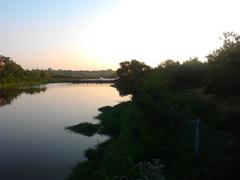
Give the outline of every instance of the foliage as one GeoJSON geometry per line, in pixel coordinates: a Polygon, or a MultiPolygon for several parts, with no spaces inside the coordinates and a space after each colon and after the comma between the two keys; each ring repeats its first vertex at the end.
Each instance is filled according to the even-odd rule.
{"type": "Polygon", "coordinates": [[[31,83],[44,82],[47,80],[47,76],[44,70],[34,70],[30,71],[28,70],[24,70],[21,66],[17,64],[8,57],[0,56],[0,59],[3,60],[4,64],[1,68],[0,71],[0,84],[8,84],[15,83],[19,84],[22,83],[26,83],[30,84],[31,83]]]}
{"type": "MultiPolygon", "coordinates": [[[[150,161],[141,161],[137,163],[133,163],[133,162],[129,160],[128,164],[130,164],[129,168],[128,173],[127,175],[116,176],[111,179],[118,180],[130,180],[128,179],[135,180],[164,180],[165,178],[163,174],[163,171],[164,165],[162,165],[160,160],[158,159],[153,159],[150,161]]],[[[126,167],[126,164],[125,165],[126,167]]]]}
{"type": "Polygon", "coordinates": [[[177,62],[172,61],[174,60],[167,60],[160,64],[160,65],[157,69],[158,72],[159,70],[159,74],[163,74],[166,78],[166,83],[168,83],[168,87],[171,89],[188,88],[192,88],[201,87],[203,84],[203,80],[206,74],[207,70],[206,64],[198,60],[198,58],[192,58],[194,59],[189,58],[191,59],[186,61],[181,64],[177,61],[177,62]]]}
{"type": "Polygon", "coordinates": [[[207,77],[207,83],[206,83],[208,91],[222,94],[226,95],[230,95],[233,93],[238,93],[240,90],[240,73],[239,75],[240,69],[240,36],[231,32],[224,34],[224,42],[223,46],[219,48],[210,54],[208,56],[209,73],[207,77]]]}
{"type": "MultiPolygon", "coordinates": [[[[78,170],[73,170],[84,179],[95,179],[97,176],[99,180],[104,179],[144,179],[144,175],[138,173],[136,167],[139,162],[150,161],[155,158],[160,158],[165,166],[163,173],[167,179],[223,179],[238,166],[233,163],[237,149],[235,147],[236,143],[234,142],[232,137],[229,137],[211,127],[207,127],[202,121],[201,130],[201,148],[198,161],[194,154],[194,135],[195,135],[193,118],[199,115],[194,112],[188,116],[190,106],[198,107],[198,98],[191,100],[191,96],[198,96],[199,92],[193,92],[184,93],[176,94],[176,97],[172,99],[170,104],[163,104],[159,109],[155,109],[155,114],[149,114],[148,109],[143,110],[140,105],[133,102],[122,103],[111,108],[105,108],[100,115],[100,126],[105,126],[111,129],[111,135],[115,129],[116,131],[111,139],[104,144],[100,144],[94,149],[90,149],[86,151],[86,155],[89,161],[83,163],[78,165],[78,170]],[[172,103],[176,104],[176,108],[170,108],[172,103]],[[89,173],[82,175],[83,171],[89,171],[89,173]],[[119,122],[112,125],[112,121],[119,122]],[[236,149],[234,154],[232,149],[236,149]],[[90,170],[86,167],[92,167],[90,170]]],[[[143,173],[147,173],[152,171],[146,169],[143,173]]],[[[76,177],[75,172],[70,177],[76,177]]],[[[160,175],[155,178],[160,178],[160,175]]],[[[169,95],[163,95],[166,97],[169,95]]]]}
{"type": "Polygon", "coordinates": [[[118,78],[119,78],[116,84],[117,87],[121,95],[134,94],[135,94],[142,80],[150,70],[150,67],[146,65],[142,62],[140,62],[136,60],[132,60],[131,62],[127,61],[120,63],[120,67],[117,71],[118,78]]]}
{"type": "MultiPolygon", "coordinates": [[[[142,115],[136,124],[136,129],[131,131],[137,132],[143,152],[141,158],[145,159],[160,158],[166,166],[165,172],[168,179],[223,179],[229,177],[231,173],[236,174],[239,163],[233,163],[234,159],[239,157],[237,150],[240,146],[233,136],[229,136],[229,132],[234,133],[233,131],[227,131],[223,132],[218,123],[221,121],[232,126],[231,122],[222,121],[223,115],[217,108],[219,102],[211,98],[206,92],[211,92],[217,94],[233,95],[232,92],[239,95],[239,74],[240,36],[228,32],[225,36],[224,45],[208,56],[208,62],[203,63],[196,58],[186,61],[181,64],[172,60],[167,60],[154,69],[149,68],[146,72],[139,70],[144,74],[133,73],[132,69],[131,62],[123,62],[117,72],[119,76],[117,87],[120,94],[133,94],[132,98],[142,115]],[[201,152],[199,155],[199,160],[195,159],[194,152],[194,119],[201,118],[201,143],[201,152]],[[223,168],[221,163],[226,164],[223,168]]],[[[226,115],[230,119],[235,119],[240,116],[240,112],[226,115]]],[[[135,65],[143,63],[135,61],[135,65]]],[[[237,122],[232,122],[240,128],[237,122]]]]}

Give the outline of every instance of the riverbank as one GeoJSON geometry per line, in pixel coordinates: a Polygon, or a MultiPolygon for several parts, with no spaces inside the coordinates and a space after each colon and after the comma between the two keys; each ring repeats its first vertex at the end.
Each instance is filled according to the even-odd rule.
{"type": "Polygon", "coordinates": [[[136,174],[144,175],[138,172],[137,164],[144,162],[148,162],[155,167],[151,162],[156,158],[159,162],[159,168],[155,173],[161,178],[164,174],[167,179],[202,179],[208,177],[208,179],[225,178],[226,176],[233,176],[238,165],[233,163],[238,156],[237,152],[232,152],[233,149],[237,149],[237,143],[234,138],[225,133],[214,128],[206,122],[210,119],[212,121],[217,120],[216,113],[213,107],[212,101],[203,100],[204,95],[202,89],[193,89],[195,90],[179,91],[164,94],[165,102],[157,114],[161,121],[160,127],[135,101],[124,102],[112,107],[100,108],[101,112],[98,118],[100,120],[99,127],[99,132],[110,136],[110,139],[104,143],[98,145],[96,148],[87,150],[85,154],[88,160],[80,163],[73,169],[67,180],[84,179],[89,180],[96,179],[100,180],[111,179],[134,179],[141,178],[136,174]],[[199,152],[196,157],[195,140],[195,118],[201,118],[200,147],[199,152]],[[168,129],[163,128],[164,124],[168,129]]]}
{"type": "Polygon", "coordinates": [[[131,173],[129,168],[136,158],[143,155],[141,144],[141,140],[138,140],[137,135],[138,134],[134,134],[133,128],[140,119],[141,117],[140,113],[132,101],[121,103],[113,107],[100,108],[101,114],[97,117],[100,121],[100,133],[110,136],[109,140],[99,145],[93,149],[89,149],[84,153],[89,161],[80,162],[73,170],[71,175],[67,178],[68,180],[77,179],[83,179],[87,180],[94,179],[97,175],[97,180],[106,179],[107,177],[116,178],[128,173],[128,177],[132,176],[136,176],[136,174],[129,174],[131,173]],[[125,163],[124,167],[121,163],[125,163]]]}

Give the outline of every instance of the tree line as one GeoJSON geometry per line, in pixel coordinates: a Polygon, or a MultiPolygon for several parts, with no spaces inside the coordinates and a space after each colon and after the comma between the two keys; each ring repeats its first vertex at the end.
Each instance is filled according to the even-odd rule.
{"type": "Polygon", "coordinates": [[[40,69],[26,70],[24,69],[9,57],[1,56],[0,54],[0,84],[22,83],[34,83],[55,82],[68,82],[69,80],[78,79],[88,79],[109,78],[116,78],[116,72],[110,69],[106,70],[91,71],[83,70],[76,71],[68,70],[54,70],[50,68],[46,70],[40,69]]]}
{"type": "Polygon", "coordinates": [[[170,59],[163,62],[156,68],[152,68],[144,63],[136,60],[122,62],[117,72],[119,79],[117,86],[122,95],[130,94],[137,95],[141,90],[149,88],[153,86],[160,91],[165,91],[190,88],[204,88],[205,91],[225,95],[233,95],[233,93],[239,93],[240,91],[240,36],[231,32],[224,33],[224,39],[223,46],[210,53],[207,57],[207,61],[203,62],[196,58],[191,58],[181,64],[177,61],[171,60],[170,59]]]}
{"type": "Polygon", "coordinates": [[[240,105],[238,100],[240,94],[240,35],[229,32],[224,34],[223,45],[208,55],[205,63],[196,58],[192,58],[182,63],[172,60],[167,60],[163,62],[156,68],[152,68],[144,63],[136,60],[126,61],[120,63],[120,67],[117,71],[118,79],[116,86],[121,95],[132,95],[132,100],[142,114],[132,131],[135,138],[141,139],[142,148],[144,152],[141,158],[148,160],[155,158],[160,158],[166,166],[164,171],[166,176],[170,179],[222,179],[239,177],[240,159],[240,142],[238,142],[240,125],[239,119],[240,113],[238,109],[240,105]],[[194,156],[194,145],[195,141],[194,136],[194,124],[196,119],[201,119],[201,143],[198,157],[194,156]]]}
{"type": "Polygon", "coordinates": [[[43,70],[24,70],[22,67],[12,60],[11,59],[10,57],[0,56],[0,59],[2,63],[0,71],[0,84],[19,83],[24,83],[29,82],[27,83],[41,82],[45,82],[47,79],[47,75],[45,71],[43,70]]]}

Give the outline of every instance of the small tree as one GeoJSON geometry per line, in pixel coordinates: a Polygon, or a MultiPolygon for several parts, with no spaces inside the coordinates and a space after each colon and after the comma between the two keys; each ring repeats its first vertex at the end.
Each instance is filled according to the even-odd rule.
{"type": "Polygon", "coordinates": [[[133,94],[137,93],[137,91],[141,83],[143,78],[144,78],[151,68],[143,63],[136,60],[132,60],[131,62],[127,61],[120,63],[120,67],[117,71],[118,78],[119,78],[116,84],[119,91],[121,95],[133,94]]]}

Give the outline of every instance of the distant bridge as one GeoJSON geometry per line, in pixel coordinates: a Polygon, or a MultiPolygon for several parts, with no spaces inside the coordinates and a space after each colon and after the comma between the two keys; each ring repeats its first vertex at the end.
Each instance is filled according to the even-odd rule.
{"type": "Polygon", "coordinates": [[[118,78],[114,79],[106,78],[101,78],[99,79],[74,79],[69,81],[69,83],[84,83],[89,84],[91,83],[96,84],[115,83],[117,79],[118,78]]]}

